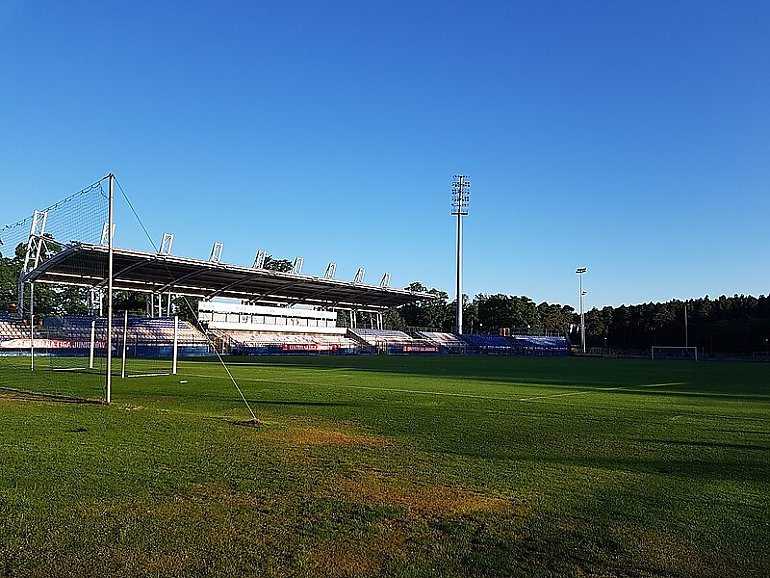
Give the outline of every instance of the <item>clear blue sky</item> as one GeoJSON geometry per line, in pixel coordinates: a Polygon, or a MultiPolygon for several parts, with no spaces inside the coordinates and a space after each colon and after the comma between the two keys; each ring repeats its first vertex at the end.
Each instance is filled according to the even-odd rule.
{"type": "MultiPolygon", "coordinates": [[[[449,1],[125,2],[0,0],[0,225],[12,222],[114,171],[157,242],[165,230],[176,233],[175,254],[206,258],[214,241],[224,242],[224,261],[250,265],[257,248],[281,258],[305,257],[304,273],[322,274],[329,260],[337,262],[339,278],[351,278],[364,265],[371,283],[390,270],[395,287],[417,280],[454,294],[454,224],[449,208],[451,176],[458,172],[470,174],[473,182],[470,216],[465,221],[465,292],[526,295],[539,302],[577,303],[577,266],[586,266],[587,307],[704,296],[770,293],[770,3],[766,1],[449,1]]],[[[116,237],[121,245],[149,248],[122,208],[116,237]]]]}

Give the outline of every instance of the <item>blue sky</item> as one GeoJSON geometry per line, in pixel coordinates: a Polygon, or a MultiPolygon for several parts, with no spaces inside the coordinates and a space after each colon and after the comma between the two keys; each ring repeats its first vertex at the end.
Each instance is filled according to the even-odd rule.
{"type": "MultiPolygon", "coordinates": [[[[360,265],[367,268],[367,281],[375,283],[389,270],[395,287],[416,280],[454,295],[454,225],[449,206],[452,174],[469,173],[473,182],[470,213],[465,222],[465,292],[526,295],[537,301],[577,304],[577,266],[588,266],[586,307],[704,296],[770,293],[768,218],[770,211],[770,3],[762,1],[458,2],[454,1],[324,2],[42,2],[0,0],[0,225],[12,222],[114,171],[157,243],[165,230],[176,233],[175,254],[206,258],[214,241],[224,242],[224,261],[249,265],[258,248],[285,259],[304,256],[304,273],[322,275],[329,260],[338,263],[338,278],[352,278],[360,265]]],[[[124,206],[118,213],[117,243],[126,247],[149,248],[124,206]]]]}

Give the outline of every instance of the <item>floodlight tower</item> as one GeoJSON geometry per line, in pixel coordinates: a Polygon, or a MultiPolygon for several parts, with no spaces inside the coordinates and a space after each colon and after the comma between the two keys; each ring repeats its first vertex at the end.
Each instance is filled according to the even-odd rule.
{"type": "Polygon", "coordinates": [[[468,175],[454,175],[452,185],[452,215],[457,217],[457,251],[456,262],[457,266],[456,271],[456,333],[462,335],[463,308],[462,297],[462,218],[468,214],[469,199],[470,193],[470,181],[468,175]]]}
{"type": "Polygon", "coordinates": [[[583,290],[582,283],[582,276],[588,271],[587,267],[581,267],[576,270],[576,274],[579,276],[579,301],[580,323],[581,345],[581,352],[586,353],[585,325],[585,321],[583,301],[586,291],[583,290]]]}

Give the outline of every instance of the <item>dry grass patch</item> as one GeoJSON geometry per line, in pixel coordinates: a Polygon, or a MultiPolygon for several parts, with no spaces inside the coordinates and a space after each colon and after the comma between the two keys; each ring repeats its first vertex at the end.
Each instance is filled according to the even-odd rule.
{"type": "Polygon", "coordinates": [[[329,540],[317,545],[311,555],[311,562],[314,568],[319,571],[319,576],[338,577],[375,576],[382,574],[382,553],[374,550],[370,544],[365,544],[358,540],[329,540]]]}
{"type": "Polygon", "coordinates": [[[718,576],[722,574],[705,561],[695,545],[669,533],[647,528],[623,528],[618,531],[626,540],[634,544],[633,548],[638,554],[640,560],[647,560],[653,565],[675,574],[706,576],[718,576]]]}
{"type": "Polygon", "coordinates": [[[305,446],[314,445],[333,445],[356,446],[377,446],[382,447],[392,445],[391,441],[385,438],[357,433],[352,433],[341,431],[328,429],[316,428],[307,428],[292,430],[288,430],[278,437],[279,440],[295,445],[305,446]]]}
{"type": "Polygon", "coordinates": [[[278,428],[271,428],[263,433],[274,441],[302,447],[313,446],[359,446],[382,447],[395,446],[395,440],[362,432],[357,424],[335,422],[315,418],[311,420],[302,419],[289,421],[278,428]]]}
{"type": "Polygon", "coordinates": [[[355,502],[402,509],[411,514],[454,516],[482,512],[490,512],[516,514],[522,515],[529,512],[529,509],[519,504],[515,505],[511,500],[485,494],[460,487],[437,485],[418,486],[392,484],[371,476],[359,479],[342,481],[336,489],[339,496],[355,502]]]}

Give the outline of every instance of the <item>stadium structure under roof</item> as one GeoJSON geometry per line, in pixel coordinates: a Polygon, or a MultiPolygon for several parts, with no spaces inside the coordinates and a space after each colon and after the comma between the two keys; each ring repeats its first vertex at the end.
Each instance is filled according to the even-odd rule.
{"type": "MultiPolygon", "coordinates": [[[[115,290],[182,295],[206,299],[227,298],[268,303],[302,304],[349,309],[383,309],[435,297],[428,293],[263,269],[181,257],[163,253],[155,253],[119,248],[113,248],[113,286],[115,290]]],[[[109,253],[108,246],[75,242],[65,246],[58,252],[23,275],[22,282],[46,283],[96,288],[106,288],[109,253]]]]}

